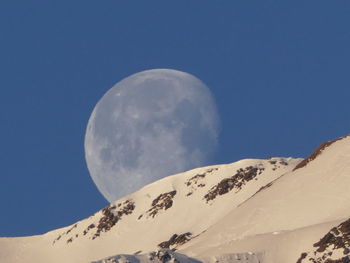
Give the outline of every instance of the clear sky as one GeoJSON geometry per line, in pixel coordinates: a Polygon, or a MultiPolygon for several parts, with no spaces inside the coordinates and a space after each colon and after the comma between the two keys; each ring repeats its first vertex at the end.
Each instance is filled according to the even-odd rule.
{"type": "Polygon", "coordinates": [[[2,0],[0,4],[0,87],[1,91],[0,116],[0,160],[2,181],[0,185],[0,236],[32,235],[62,227],[88,216],[107,205],[90,178],[84,158],[84,138],[87,121],[96,103],[107,90],[124,77],[143,70],[155,68],[172,68],[193,74],[206,83],[215,96],[222,122],[219,152],[212,164],[230,162],[244,158],[264,158],[273,156],[300,157],[306,156],[321,142],[350,133],[349,115],[350,79],[350,2],[313,0],[293,1],[266,0],[246,1],[221,0],[133,1],[110,0],[98,1],[2,0]]]}

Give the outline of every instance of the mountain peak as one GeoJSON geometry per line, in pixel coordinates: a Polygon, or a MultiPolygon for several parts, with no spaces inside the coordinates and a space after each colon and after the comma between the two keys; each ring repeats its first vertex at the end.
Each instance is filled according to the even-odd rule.
{"type": "Polygon", "coordinates": [[[343,139],[349,136],[350,135],[345,135],[347,136],[340,137],[336,139],[330,141],[326,141],[316,148],[313,153],[299,163],[294,169],[295,170],[305,167],[308,163],[314,160],[328,147],[334,143],[343,139]]]}

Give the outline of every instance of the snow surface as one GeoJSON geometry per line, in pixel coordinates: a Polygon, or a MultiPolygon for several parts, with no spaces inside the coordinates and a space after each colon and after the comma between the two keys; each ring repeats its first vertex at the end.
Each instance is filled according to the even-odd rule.
{"type": "Polygon", "coordinates": [[[302,168],[292,171],[302,159],[284,158],[272,158],[267,160],[247,159],[230,164],[210,166],[196,169],[168,177],[146,186],[133,194],[126,196],[93,215],[70,226],[52,231],[40,236],[13,238],[0,238],[0,262],[12,263],[17,262],[55,263],[86,262],[199,262],[295,263],[303,252],[313,251],[313,244],[318,241],[333,227],[338,225],[350,217],[350,166],[350,138],[347,137],[330,145],[315,159],[302,168]],[[171,256],[163,257],[151,256],[166,252],[171,256]]]}

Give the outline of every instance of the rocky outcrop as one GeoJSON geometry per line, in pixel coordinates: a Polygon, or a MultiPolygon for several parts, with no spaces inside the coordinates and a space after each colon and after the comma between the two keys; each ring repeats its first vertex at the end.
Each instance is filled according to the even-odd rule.
{"type": "MultiPolygon", "coordinates": [[[[95,227],[97,228],[96,232],[92,238],[93,239],[99,237],[101,232],[107,232],[115,225],[121,220],[124,215],[128,215],[132,213],[135,208],[135,204],[131,200],[127,200],[117,209],[116,205],[105,207],[102,211],[103,216],[101,217],[97,226],[95,227]]],[[[94,228],[91,224],[88,228],[89,229],[94,228]]]]}
{"type": "Polygon", "coordinates": [[[286,160],[282,158],[281,159],[277,159],[273,158],[275,159],[271,159],[268,161],[272,166],[272,170],[274,171],[281,167],[281,166],[285,166],[289,165],[287,161],[286,160]]]}
{"type": "Polygon", "coordinates": [[[152,202],[152,206],[147,212],[148,216],[152,217],[153,218],[162,210],[166,210],[173,206],[173,198],[176,194],[177,192],[178,191],[174,190],[173,191],[161,194],[155,199],[152,202]]]}
{"type": "Polygon", "coordinates": [[[197,174],[186,181],[185,180],[185,184],[190,190],[186,195],[186,196],[190,196],[191,195],[199,188],[205,187],[204,178],[209,174],[213,172],[218,170],[218,168],[208,168],[204,173],[198,174],[197,174]]]}
{"type": "Polygon", "coordinates": [[[302,253],[297,263],[309,262],[318,263],[350,263],[350,219],[349,219],[342,223],[338,226],[331,229],[326,235],[313,245],[315,249],[314,251],[306,253],[302,253]]]}
{"type": "MultiPolygon", "coordinates": [[[[78,224],[77,223],[75,224],[65,232],[61,234],[54,240],[52,244],[54,245],[57,242],[63,237],[69,235],[76,227],[77,229],[78,224]]],[[[71,243],[73,239],[72,237],[68,239],[67,239],[66,243],[71,243]]]]}
{"type": "Polygon", "coordinates": [[[209,191],[204,197],[207,203],[208,202],[215,199],[217,196],[226,194],[234,189],[237,191],[241,190],[243,185],[257,177],[260,173],[261,174],[264,169],[263,167],[253,166],[249,166],[244,169],[242,168],[236,171],[236,174],[228,178],[226,178],[222,180],[216,185],[212,187],[209,191]]]}
{"type": "Polygon", "coordinates": [[[198,180],[199,181],[204,178],[209,174],[213,172],[214,171],[218,170],[218,168],[209,168],[211,169],[207,169],[204,173],[198,174],[197,174],[186,181],[185,184],[188,186],[190,186],[194,184],[198,184],[198,180]]]}
{"type": "Polygon", "coordinates": [[[157,245],[161,248],[166,249],[173,248],[186,243],[187,242],[191,240],[192,233],[188,232],[183,234],[178,235],[176,234],[172,235],[170,239],[167,241],[162,242],[159,244],[157,245]]]}
{"type": "Polygon", "coordinates": [[[126,200],[126,201],[119,203],[116,205],[111,205],[106,207],[101,211],[102,215],[99,219],[98,223],[92,223],[87,226],[81,234],[77,228],[78,224],[74,225],[65,232],[61,234],[53,241],[53,245],[60,240],[64,240],[68,244],[72,243],[74,240],[80,236],[89,236],[93,240],[100,236],[101,232],[107,232],[113,227],[126,215],[131,215],[135,207],[135,203],[130,200],[126,200]],[[87,234],[94,230],[96,231],[90,235],[87,234]]]}

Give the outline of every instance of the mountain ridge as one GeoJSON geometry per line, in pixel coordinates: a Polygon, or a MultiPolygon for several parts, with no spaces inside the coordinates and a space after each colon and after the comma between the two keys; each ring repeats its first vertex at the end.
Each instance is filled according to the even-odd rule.
{"type": "MultiPolygon", "coordinates": [[[[341,224],[350,217],[350,206],[346,201],[350,194],[350,140],[348,135],[338,139],[324,143],[312,154],[304,159],[276,157],[268,159],[245,159],[229,164],[206,166],[170,176],[148,185],[136,192],[120,199],[89,217],[69,226],[36,236],[15,238],[0,238],[0,262],[24,262],[29,259],[34,262],[140,262],[172,261],[189,262],[199,261],[206,262],[296,262],[312,255],[313,245],[331,229],[341,224]],[[297,237],[302,237],[304,241],[297,241],[297,237]],[[302,253],[308,254],[300,260],[302,253]],[[281,248],[276,250],[273,246],[281,248]]],[[[337,260],[334,255],[327,260],[337,260]]]]}

